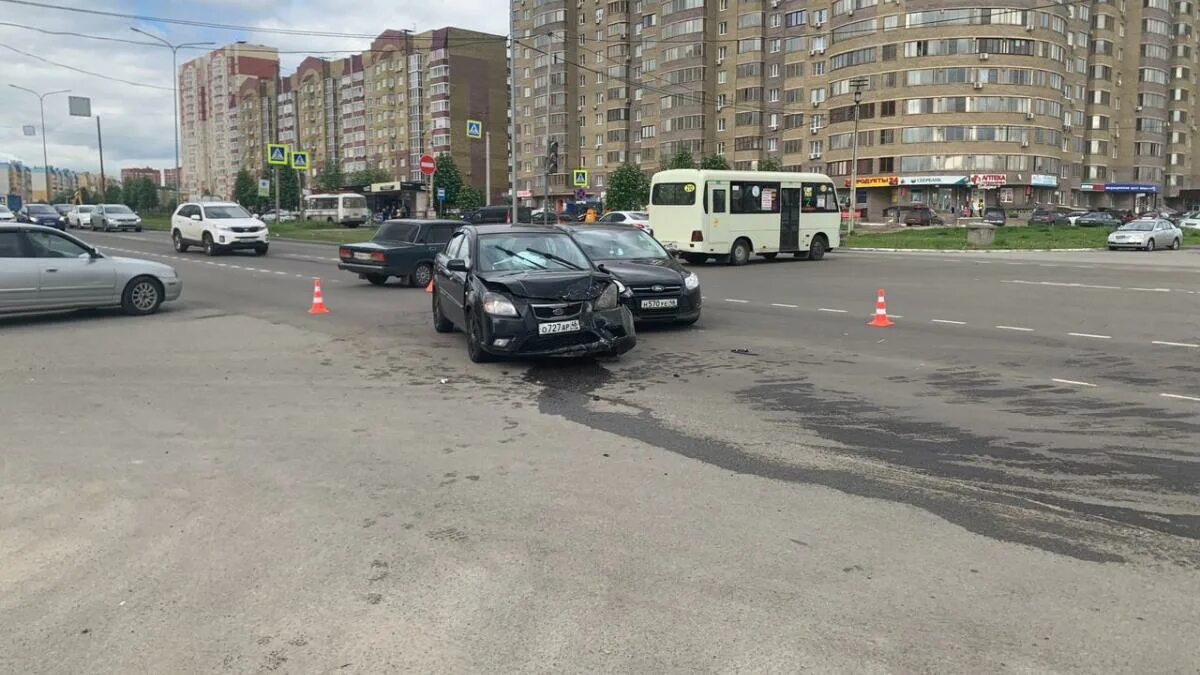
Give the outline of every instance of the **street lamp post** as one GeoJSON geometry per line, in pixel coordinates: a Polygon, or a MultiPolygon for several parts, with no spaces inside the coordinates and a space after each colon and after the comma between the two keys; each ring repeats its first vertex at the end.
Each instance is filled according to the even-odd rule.
{"type": "Polygon", "coordinates": [[[172,51],[172,59],[173,103],[174,119],[173,123],[175,160],[176,180],[175,190],[177,206],[180,201],[180,193],[182,178],[182,173],[179,155],[179,132],[180,124],[178,106],[178,76],[177,55],[178,49],[189,47],[214,46],[214,42],[198,42],[173,44],[163,38],[138,28],[130,26],[131,30],[151,38],[161,43],[172,51]]]}
{"type": "Polygon", "coordinates": [[[847,233],[853,233],[855,229],[857,200],[857,177],[858,143],[861,91],[870,82],[865,78],[856,78],[850,80],[849,84],[853,90],[854,109],[853,114],[852,160],[847,225],[847,233]]]}
{"type": "Polygon", "coordinates": [[[41,123],[41,132],[43,148],[43,163],[46,197],[46,203],[52,202],[50,175],[48,161],[47,143],[45,129],[44,102],[45,97],[56,94],[68,93],[71,90],[60,90],[42,93],[10,83],[10,87],[30,93],[37,97],[39,100],[41,123]]]}

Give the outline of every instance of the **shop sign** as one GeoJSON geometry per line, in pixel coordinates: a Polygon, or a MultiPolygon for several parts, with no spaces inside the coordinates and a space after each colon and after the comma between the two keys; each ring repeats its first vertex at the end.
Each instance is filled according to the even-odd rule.
{"type": "Polygon", "coordinates": [[[1031,176],[1030,185],[1037,187],[1058,187],[1058,177],[1053,175],[1033,174],[1031,176]]]}
{"type": "MultiPolygon", "coordinates": [[[[895,176],[861,176],[856,179],[855,186],[858,188],[869,188],[892,187],[899,185],[900,179],[895,176]]],[[[845,187],[850,187],[850,179],[846,178],[843,183],[845,187]]]]}
{"type": "Polygon", "coordinates": [[[1103,191],[1108,192],[1131,193],[1155,193],[1159,192],[1158,186],[1149,184],[1134,184],[1112,183],[1103,185],[1103,191]]]}
{"type": "Polygon", "coordinates": [[[967,176],[963,175],[956,176],[944,175],[940,176],[901,176],[899,179],[899,185],[916,186],[957,185],[967,185],[967,176]]]}
{"type": "Polygon", "coordinates": [[[1005,185],[1008,181],[1006,174],[973,174],[970,180],[971,184],[983,188],[996,188],[1005,185]]]}

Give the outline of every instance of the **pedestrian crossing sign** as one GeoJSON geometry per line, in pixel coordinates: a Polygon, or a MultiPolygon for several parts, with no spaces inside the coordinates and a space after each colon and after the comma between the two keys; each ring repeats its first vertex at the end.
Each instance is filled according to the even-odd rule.
{"type": "Polygon", "coordinates": [[[588,171],[584,169],[574,169],[572,173],[573,182],[572,183],[574,187],[579,187],[584,188],[588,187],[589,179],[588,171]]]}
{"type": "Polygon", "coordinates": [[[482,138],[482,125],[481,121],[475,120],[467,120],[467,135],[469,138],[476,139],[482,138]]]}
{"type": "Polygon", "coordinates": [[[288,146],[279,144],[268,144],[268,155],[267,160],[269,165],[277,165],[286,166],[288,163],[288,146]]]}
{"type": "Polygon", "coordinates": [[[291,154],[291,167],[298,171],[307,171],[309,167],[309,162],[308,153],[306,152],[297,151],[291,154]]]}

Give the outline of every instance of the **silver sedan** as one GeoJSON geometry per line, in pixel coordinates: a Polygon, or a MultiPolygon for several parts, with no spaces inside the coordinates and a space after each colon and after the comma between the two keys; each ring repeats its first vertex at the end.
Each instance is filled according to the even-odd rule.
{"type": "Polygon", "coordinates": [[[0,315],[104,307],[120,307],[131,316],[156,313],[162,303],[180,298],[182,283],[173,267],[151,261],[108,256],[74,236],[50,227],[0,224],[0,315]]]}
{"type": "Polygon", "coordinates": [[[1169,248],[1175,251],[1181,247],[1184,233],[1169,220],[1153,218],[1141,218],[1124,224],[1110,234],[1107,241],[1108,249],[1131,248],[1152,251],[1158,248],[1169,248]]]}

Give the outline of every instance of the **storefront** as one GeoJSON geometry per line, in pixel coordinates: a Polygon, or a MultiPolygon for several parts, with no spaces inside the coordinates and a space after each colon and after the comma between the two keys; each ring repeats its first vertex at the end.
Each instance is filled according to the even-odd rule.
{"type": "Polygon", "coordinates": [[[954,213],[958,213],[963,205],[970,196],[970,189],[967,175],[934,175],[932,176],[900,176],[895,203],[925,203],[936,211],[954,213]]]}
{"type": "Polygon", "coordinates": [[[1159,186],[1150,184],[1114,183],[1083,183],[1079,189],[1079,204],[1086,207],[1097,208],[1103,207],[1130,211],[1137,213],[1158,206],[1159,186]]]}
{"type": "Polygon", "coordinates": [[[368,186],[363,190],[372,214],[383,213],[385,218],[398,217],[426,217],[431,214],[426,211],[431,208],[427,184],[420,182],[395,181],[384,183],[375,183],[368,186]]]}
{"type": "MultiPolygon", "coordinates": [[[[900,177],[892,176],[860,176],[856,178],[855,187],[858,216],[859,221],[870,222],[874,219],[878,220],[884,209],[893,203],[900,177]]],[[[850,197],[849,192],[850,181],[847,177],[843,183],[843,189],[840,196],[840,203],[843,209],[848,205],[850,197]]]]}

